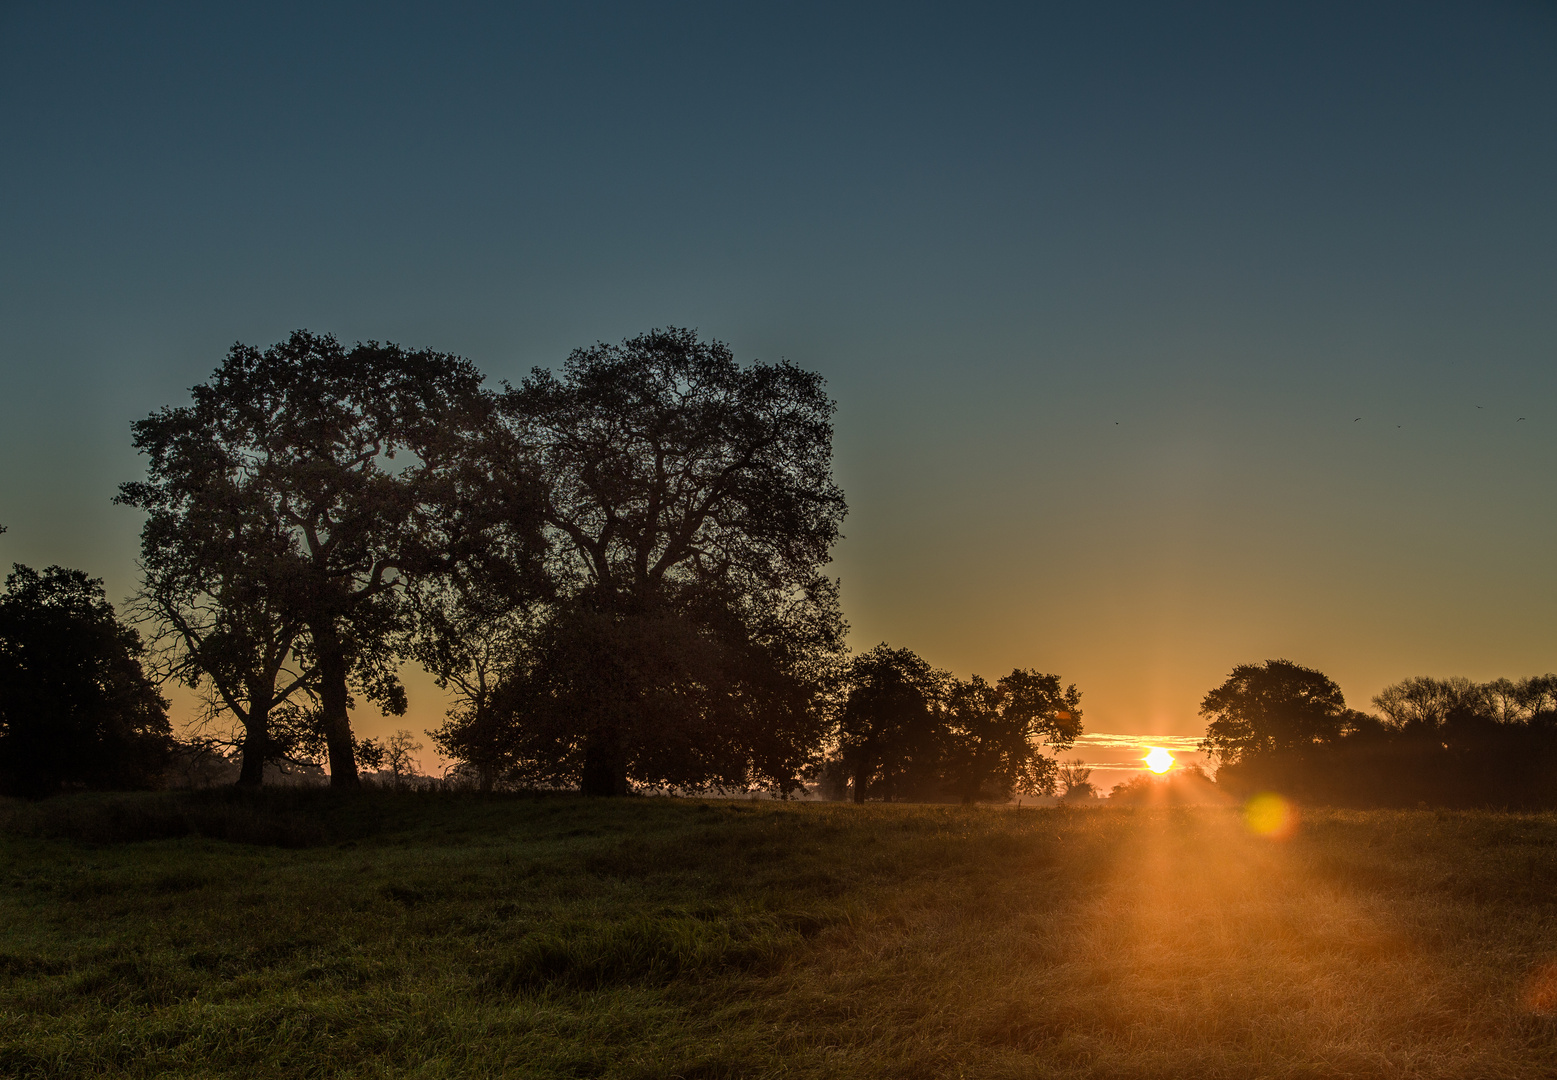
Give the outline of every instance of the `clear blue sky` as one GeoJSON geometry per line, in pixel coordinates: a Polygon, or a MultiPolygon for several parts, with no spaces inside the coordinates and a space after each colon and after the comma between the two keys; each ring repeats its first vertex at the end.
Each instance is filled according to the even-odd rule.
{"type": "MultiPolygon", "coordinates": [[[[1383,685],[1412,674],[1515,675],[1557,669],[1557,9],[1552,3],[901,5],[83,5],[13,1],[0,7],[0,454],[0,560],[75,565],[106,577],[114,598],[132,590],[138,519],[109,501],[118,482],[140,475],[127,425],[204,379],[234,340],[267,345],[297,327],[460,352],[500,379],[560,360],[571,347],[667,324],[697,326],[749,358],[787,358],[825,373],[838,400],[837,471],[853,507],[836,563],[857,648],[886,639],[965,675],[1034,665],[1080,684],[1091,730],[1197,732],[1197,700],[1236,663],[1282,656],[1328,671],[1359,706],[1383,685]]],[[[421,693],[415,726],[435,723],[438,702],[421,693]]]]}

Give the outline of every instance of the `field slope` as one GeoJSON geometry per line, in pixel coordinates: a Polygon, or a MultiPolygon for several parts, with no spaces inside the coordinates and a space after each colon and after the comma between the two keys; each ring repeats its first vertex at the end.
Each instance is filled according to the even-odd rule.
{"type": "Polygon", "coordinates": [[[1549,816],[1412,812],[1312,812],[1287,841],[1251,836],[1236,810],[1045,810],[373,794],[343,800],[320,794],[80,797],[0,813],[0,1076],[825,1077],[1536,1077],[1557,1073],[1557,822],[1549,816]]]}

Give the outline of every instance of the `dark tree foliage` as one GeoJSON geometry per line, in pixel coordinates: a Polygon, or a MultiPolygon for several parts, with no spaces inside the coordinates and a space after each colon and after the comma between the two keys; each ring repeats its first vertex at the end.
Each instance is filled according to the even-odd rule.
{"type": "Polygon", "coordinates": [[[1347,726],[1349,714],[1340,687],[1320,672],[1280,659],[1258,664],[1238,664],[1225,682],[1204,697],[1199,713],[1208,719],[1207,733],[1199,748],[1226,765],[1279,755],[1296,756],[1339,738],[1347,726]]]}
{"type": "Polygon", "coordinates": [[[528,604],[518,603],[507,592],[484,587],[478,582],[445,579],[432,588],[418,590],[418,631],[412,642],[412,655],[455,700],[442,726],[429,732],[438,750],[474,774],[481,791],[491,791],[497,780],[513,774],[520,766],[521,736],[515,725],[516,710],[503,708],[498,693],[504,678],[521,668],[530,645],[533,627],[528,604]]]}
{"type": "Polygon", "coordinates": [[[1330,769],[1331,800],[1401,805],[1508,806],[1530,809],[1557,807],[1557,675],[1541,675],[1513,682],[1504,678],[1479,684],[1463,678],[1412,678],[1385,689],[1372,700],[1384,717],[1364,737],[1346,740],[1330,769]]]}
{"type": "Polygon", "coordinates": [[[1059,752],[1069,749],[1081,732],[1080,692],[1073,686],[1062,686],[1057,676],[1017,668],[992,686],[979,676],[953,684],[947,699],[947,757],[945,768],[951,792],[965,803],[981,800],[1005,801],[1015,794],[1053,794],[1057,772],[1055,760],[1041,748],[1046,745],[1059,752]]]}
{"type": "Polygon", "coordinates": [[[0,597],[0,792],[37,798],[75,785],[96,788],[137,788],[157,785],[172,748],[166,703],[142,669],[140,636],[119,622],[99,580],[55,565],[40,573],[16,564],[0,597]]]}
{"type": "Polygon", "coordinates": [[[839,755],[852,780],[853,801],[860,804],[868,798],[930,800],[939,797],[942,782],[941,767],[945,751],[943,718],[939,710],[951,677],[946,672],[935,670],[909,649],[894,649],[884,643],[852,659],[847,670],[845,703],[841,711],[839,755]]]}
{"type": "Polygon", "coordinates": [[[1081,731],[1080,695],[1074,686],[1062,686],[1057,676],[1017,669],[993,685],[977,675],[963,682],[933,669],[909,649],[893,649],[884,643],[851,661],[846,682],[847,696],[840,715],[839,759],[851,770],[855,802],[871,798],[925,801],[954,798],[964,802],[1008,800],[1013,794],[1052,794],[1058,773],[1054,758],[1043,749],[1067,750],[1081,731]]]}
{"type": "Polygon", "coordinates": [[[835,583],[823,574],[846,507],[831,474],[832,403],[819,376],[786,363],[738,365],[726,345],[699,340],[694,331],[671,329],[572,353],[560,376],[539,368],[501,402],[510,438],[537,462],[545,490],[544,517],[556,596],[539,617],[533,648],[505,686],[503,697],[529,777],[605,794],[625,792],[630,781],[683,788],[764,786],[790,791],[825,734],[821,701],[840,661],[843,630],[835,583]]]}
{"type": "Polygon", "coordinates": [[[356,745],[349,722],[353,688],[391,714],[404,712],[406,698],[395,673],[406,649],[408,583],[466,565],[517,588],[538,575],[539,565],[521,534],[534,518],[512,494],[526,485],[523,469],[510,464],[500,481],[491,480],[491,454],[506,450],[475,367],[452,355],[370,342],[345,348],[333,338],[300,331],[267,351],[236,344],[209,381],[194,388],[192,405],[162,411],[133,425],[135,446],[149,457],[148,481],[123,485],[120,500],[149,512],[142,548],[151,608],[183,649],[189,671],[252,687],[241,695],[248,711],[283,692],[275,657],[294,657],[317,705],[314,715],[328,754],[332,785],[357,784],[356,745]],[[176,613],[202,611],[196,632],[185,634],[176,613]]]}
{"type": "Polygon", "coordinates": [[[1217,784],[1235,795],[1273,789],[1307,801],[1360,806],[1509,806],[1531,809],[1557,806],[1557,676],[1539,676],[1515,682],[1503,679],[1479,685],[1467,679],[1412,678],[1387,688],[1372,700],[1382,719],[1347,709],[1335,684],[1316,672],[1273,660],[1262,666],[1242,665],[1225,685],[1207,696],[1203,714],[1213,718],[1202,746],[1221,762],[1217,784]],[[1276,668],[1277,678],[1258,678],[1276,668]]]}
{"type": "Polygon", "coordinates": [[[142,537],[143,586],[135,599],[135,613],[151,628],[160,676],[206,692],[213,718],[225,712],[237,721],[241,733],[235,738],[216,736],[216,744],[236,745],[241,755],[239,786],[259,786],[266,762],[293,759],[315,737],[305,699],[312,672],[300,666],[294,650],[305,630],[294,587],[298,580],[287,530],[277,520],[272,507],[252,499],[190,498],[176,508],[147,501],[151,512],[142,537]]]}

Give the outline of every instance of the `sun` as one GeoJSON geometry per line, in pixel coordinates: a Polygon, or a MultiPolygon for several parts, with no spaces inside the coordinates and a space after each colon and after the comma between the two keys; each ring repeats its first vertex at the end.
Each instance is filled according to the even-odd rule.
{"type": "Polygon", "coordinates": [[[1160,747],[1153,747],[1144,758],[1147,767],[1153,772],[1159,774],[1164,773],[1174,766],[1175,760],[1169,751],[1160,747]]]}

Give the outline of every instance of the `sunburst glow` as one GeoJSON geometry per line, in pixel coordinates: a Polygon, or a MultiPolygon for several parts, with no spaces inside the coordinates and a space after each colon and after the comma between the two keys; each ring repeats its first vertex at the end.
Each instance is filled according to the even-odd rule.
{"type": "Polygon", "coordinates": [[[1175,760],[1173,756],[1167,749],[1160,747],[1154,747],[1145,755],[1144,760],[1148,768],[1153,772],[1159,774],[1164,773],[1174,766],[1175,760]]]}

